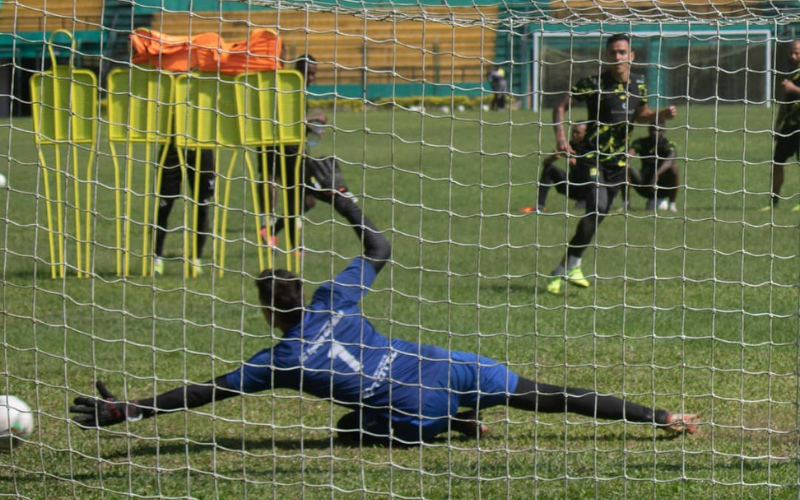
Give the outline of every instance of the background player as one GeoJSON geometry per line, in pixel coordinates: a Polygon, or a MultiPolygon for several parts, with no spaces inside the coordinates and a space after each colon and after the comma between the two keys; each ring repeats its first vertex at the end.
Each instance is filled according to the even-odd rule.
{"type": "Polygon", "coordinates": [[[504,68],[496,68],[488,72],[487,75],[493,94],[492,101],[490,105],[491,110],[500,111],[505,110],[506,102],[506,94],[508,91],[508,85],[504,68]]]}
{"type": "MultiPolygon", "coordinates": [[[[298,227],[294,218],[294,198],[296,189],[303,189],[302,183],[309,185],[315,184],[314,172],[321,168],[326,169],[332,166],[336,172],[336,189],[349,196],[353,196],[345,185],[338,163],[333,157],[318,159],[303,154],[300,167],[300,180],[295,179],[294,167],[298,150],[297,145],[284,146],[288,193],[288,212],[282,217],[268,217],[266,212],[262,218],[261,236],[263,241],[274,247],[278,244],[278,235],[286,226],[286,220],[292,221],[289,225],[289,236],[292,247],[300,248],[298,227]],[[327,165],[318,165],[323,162],[327,165]]],[[[271,208],[275,210],[277,199],[277,191],[274,186],[280,179],[280,154],[274,149],[268,149],[262,159],[267,162],[265,166],[270,185],[271,208]]],[[[303,75],[306,87],[313,85],[317,74],[317,63],[315,58],[308,53],[299,58],[295,64],[295,69],[303,75]]],[[[327,115],[321,110],[314,110],[306,115],[307,135],[319,138],[325,133],[322,125],[327,124],[327,115]]],[[[301,194],[303,206],[301,214],[313,208],[317,202],[311,193],[305,192],[301,194]]],[[[263,208],[263,190],[259,191],[263,208]]]]}
{"type": "MultiPolygon", "coordinates": [[[[781,82],[784,97],[776,121],[774,129],[776,130],[772,170],[772,198],[769,205],[760,210],[767,211],[777,207],[780,200],[780,193],[784,180],[784,166],[792,156],[800,157],[800,40],[794,40],[790,47],[789,60],[793,67],[793,72],[781,82]]],[[[793,211],[800,211],[800,202],[793,209],[793,211]]]]}
{"type": "Polygon", "coordinates": [[[302,279],[286,270],[264,270],[256,280],[261,311],[268,325],[283,331],[282,339],[272,347],[259,352],[240,368],[202,384],[189,384],[151,398],[121,402],[98,380],[97,385],[101,398],[77,397],[71,410],[77,423],[85,427],[105,426],[154,416],[159,413],[189,409],[248,393],[280,388],[302,391],[353,409],[336,426],[344,436],[399,440],[407,444],[427,441],[450,429],[474,435],[485,430],[475,420],[477,410],[502,405],[524,410],[556,413],[573,412],[589,417],[651,424],[672,432],[695,432],[697,415],[674,414],[587,390],[546,385],[521,377],[499,362],[470,353],[449,350],[385,337],[362,315],[358,304],[390,257],[392,247],[352,200],[329,189],[328,194],[337,212],[352,224],[358,238],[364,242],[364,254],[351,262],[333,281],[322,284],[315,292],[309,305],[304,306],[304,285],[302,279]],[[471,408],[468,412],[458,413],[459,407],[471,408]]]}
{"type": "MultiPolygon", "coordinates": [[[[175,201],[181,194],[181,189],[183,174],[177,150],[173,143],[170,143],[164,163],[161,167],[162,176],[159,192],[159,205],[156,223],[154,271],[155,275],[163,275],[165,265],[163,257],[165,240],[168,230],[168,220],[175,201]]],[[[209,230],[209,209],[215,195],[215,164],[213,150],[201,150],[200,155],[199,191],[197,203],[198,219],[194,234],[197,247],[197,257],[192,263],[198,273],[202,272],[202,256],[209,230]]],[[[193,150],[185,150],[184,155],[186,163],[185,173],[193,197],[197,180],[197,153],[193,150]]]]}
{"type": "Polygon", "coordinates": [[[536,207],[524,207],[520,210],[524,213],[545,211],[547,195],[551,187],[555,187],[556,191],[572,199],[577,200],[576,207],[581,207],[585,202],[584,190],[590,181],[589,176],[590,166],[582,155],[586,153],[580,150],[585,144],[586,124],[576,124],[572,127],[570,148],[577,153],[568,157],[567,164],[568,172],[556,166],[554,162],[568,155],[563,151],[558,151],[547,156],[543,161],[543,168],[539,183],[537,205],[536,207]]]}
{"type": "Polygon", "coordinates": [[[675,160],[677,153],[677,146],[665,136],[663,128],[656,124],[648,126],[648,136],[636,139],[631,143],[630,156],[640,158],[641,164],[641,171],[632,166],[628,166],[628,174],[629,182],[640,195],[647,199],[646,210],[657,210],[677,212],[676,202],[680,178],[680,174],[675,160]]]}
{"type": "Polygon", "coordinates": [[[605,65],[609,68],[599,75],[580,80],[554,109],[553,114],[557,147],[559,151],[575,152],[567,142],[564,127],[566,113],[572,102],[585,102],[588,113],[587,132],[584,140],[587,159],[591,159],[593,163],[589,172],[591,183],[585,191],[587,204],[586,215],[582,217],[568,246],[567,254],[553,271],[547,283],[547,290],[554,294],[561,294],[565,281],[581,287],[591,286],[580,268],[582,256],[608,212],[620,187],[628,181],[626,174],[628,142],[633,122],[654,123],[658,116],[661,120],[677,116],[674,105],[657,112],[648,108],[646,99],[647,91],[643,76],[631,72],[631,62],[635,59],[629,36],[624,34],[616,34],[607,39],[605,51],[605,65]]]}

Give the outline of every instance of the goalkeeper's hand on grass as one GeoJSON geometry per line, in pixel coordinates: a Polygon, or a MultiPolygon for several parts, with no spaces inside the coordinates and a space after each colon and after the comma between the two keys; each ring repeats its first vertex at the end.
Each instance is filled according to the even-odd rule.
{"type": "Polygon", "coordinates": [[[108,389],[102,381],[98,380],[96,386],[101,398],[79,396],[74,399],[74,405],[69,407],[69,411],[74,414],[73,421],[83,428],[93,428],[111,426],[129,420],[134,421],[142,418],[141,413],[137,407],[126,402],[118,400],[108,389]]]}

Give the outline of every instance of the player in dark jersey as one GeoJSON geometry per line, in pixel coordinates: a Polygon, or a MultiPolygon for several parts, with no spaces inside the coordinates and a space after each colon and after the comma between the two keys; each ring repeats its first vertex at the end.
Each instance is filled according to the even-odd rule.
{"type": "MultiPolygon", "coordinates": [[[[186,163],[185,172],[192,198],[195,191],[195,185],[199,180],[197,204],[198,218],[194,236],[197,247],[197,257],[191,261],[198,273],[202,273],[202,263],[201,259],[209,231],[209,210],[215,195],[215,183],[216,179],[214,153],[210,150],[201,150],[200,154],[199,175],[197,175],[197,152],[190,149],[184,151],[184,159],[186,163]]],[[[168,231],[168,220],[175,201],[181,194],[181,189],[183,174],[176,146],[170,142],[165,158],[164,165],[160,166],[162,174],[159,192],[159,201],[154,242],[155,246],[154,273],[158,275],[163,275],[165,266],[163,256],[165,239],[168,231]]]]}
{"type": "Polygon", "coordinates": [[[676,201],[680,179],[678,167],[675,161],[677,150],[676,145],[665,136],[663,128],[656,124],[648,126],[648,136],[636,139],[631,144],[629,156],[639,158],[641,162],[641,171],[632,166],[628,166],[628,174],[629,184],[642,196],[647,199],[646,210],[668,210],[672,212],[677,212],[676,201]]]}
{"type": "Polygon", "coordinates": [[[559,151],[575,152],[567,142],[564,127],[566,113],[572,102],[585,103],[588,111],[587,133],[585,140],[587,153],[585,157],[593,161],[589,174],[592,183],[585,189],[586,201],[586,215],[582,217],[570,242],[565,256],[547,281],[547,291],[556,294],[561,293],[566,282],[582,287],[591,286],[580,268],[582,255],[591,243],[597,229],[607,214],[620,187],[628,181],[626,172],[628,141],[634,122],[648,123],[676,117],[676,110],[673,105],[656,112],[647,106],[647,91],[643,76],[631,72],[630,68],[634,55],[628,34],[616,34],[607,39],[605,54],[607,70],[599,75],[583,79],[575,84],[568,95],[553,109],[557,147],[559,151]]]}
{"type": "Polygon", "coordinates": [[[487,79],[489,80],[493,94],[492,101],[490,106],[492,110],[501,111],[505,109],[506,103],[506,94],[508,91],[508,85],[504,68],[498,68],[489,71],[487,74],[487,79]]]}
{"type": "MultiPolygon", "coordinates": [[[[316,169],[332,167],[336,170],[337,189],[348,196],[355,198],[346,186],[338,162],[332,157],[318,159],[303,153],[300,166],[300,179],[295,179],[295,164],[299,149],[296,145],[284,146],[286,173],[285,185],[288,189],[288,212],[282,217],[268,217],[262,208],[262,224],[261,235],[262,241],[273,247],[278,245],[278,234],[288,225],[288,236],[292,248],[300,248],[299,233],[295,218],[294,198],[297,189],[303,191],[303,185],[314,184],[313,173],[316,169]]],[[[261,155],[262,165],[261,176],[265,170],[270,183],[269,193],[273,210],[277,201],[277,191],[274,187],[276,182],[281,182],[280,152],[274,148],[269,148],[261,155]]],[[[317,60],[310,54],[304,54],[295,62],[295,69],[303,75],[306,88],[313,85],[317,74],[317,60]]],[[[315,110],[306,114],[307,130],[307,137],[321,137],[324,132],[324,126],[327,122],[327,115],[321,110],[315,110]]],[[[302,214],[316,206],[316,198],[309,192],[301,192],[302,214]]],[[[263,190],[259,189],[259,198],[261,207],[265,207],[263,190]]]]}
{"type": "MultiPolygon", "coordinates": [[[[772,198],[769,205],[760,210],[767,211],[777,208],[781,198],[780,193],[784,180],[784,166],[793,155],[800,159],[800,39],[791,43],[789,59],[794,68],[793,72],[781,82],[784,98],[775,125],[775,147],[773,156],[772,177],[772,198]]],[[[793,209],[793,211],[800,211],[800,202],[793,209]]]]}
{"type": "Polygon", "coordinates": [[[558,151],[547,156],[542,163],[543,167],[539,182],[537,207],[524,207],[520,210],[524,213],[543,212],[546,208],[546,201],[550,188],[555,187],[556,191],[569,198],[577,200],[579,204],[585,202],[584,190],[590,181],[589,174],[590,165],[584,156],[587,152],[580,149],[585,144],[584,139],[586,132],[586,124],[575,124],[572,128],[570,146],[577,153],[569,156],[567,162],[568,172],[555,165],[556,161],[568,155],[562,151],[558,151]]]}
{"type": "Polygon", "coordinates": [[[675,414],[587,390],[541,384],[517,375],[502,363],[473,353],[454,351],[383,336],[363,315],[358,305],[390,257],[392,247],[352,200],[335,192],[317,199],[332,201],[337,212],[349,222],[364,245],[364,255],[353,260],[338,276],[317,288],[309,304],[304,306],[304,285],[300,277],[288,271],[267,269],[256,280],[262,313],[268,325],[284,332],[280,342],[256,354],[241,367],[202,384],[189,384],[151,398],[118,402],[101,381],[96,382],[100,398],[78,396],[70,409],[76,422],[84,427],[104,426],[151,417],[160,413],[189,409],[245,394],[281,388],[298,390],[352,409],[337,422],[337,429],[344,440],[387,441],[391,439],[404,443],[421,443],[450,430],[477,436],[486,429],[476,421],[478,410],[500,405],[525,410],[553,413],[574,412],[585,416],[655,425],[671,432],[695,433],[697,415],[675,414]],[[459,408],[470,409],[459,414],[459,408]]]}

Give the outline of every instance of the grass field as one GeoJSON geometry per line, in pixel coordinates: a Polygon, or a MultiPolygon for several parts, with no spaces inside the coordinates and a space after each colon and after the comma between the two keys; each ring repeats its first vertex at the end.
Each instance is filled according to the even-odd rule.
{"type": "MultiPolygon", "coordinates": [[[[757,211],[768,201],[772,109],[706,106],[682,107],[669,137],[678,144],[684,189],[677,214],[646,213],[643,199],[634,198],[636,210],[607,219],[583,261],[596,286],[586,290],[569,288],[565,296],[546,295],[543,282],[562,254],[580,213],[555,192],[550,196],[548,213],[522,215],[517,209],[534,203],[540,151],[553,148],[553,132],[532,112],[421,117],[419,113],[389,111],[337,113],[319,153],[334,150],[361,205],[393,243],[393,258],[362,305],[365,312],[386,335],[480,353],[510,363],[519,374],[549,383],[592,388],[675,411],[701,412],[704,422],[699,435],[671,440],[647,426],[598,421],[566,414],[533,414],[496,408],[482,414],[492,433],[480,441],[454,436],[420,448],[349,447],[336,442],[331,427],[345,411],[329,402],[287,392],[261,393],[199,410],[96,431],[82,431],[68,421],[68,405],[77,394],[92,394],[94,379],[103,379],[122,397],[145,397],[188,381],[201,382],[224,373],[277,338],[263,326],[251,277],[259,271],[251,218],[246,218],[245,184],[235,179],[225,276],[184,277],[180,263],[181,231],[174,232],[166,242],[173,256],[163,277],[139,277],[140,254],[132,259],[136,277],[115,276],[113,170],[106,143],[101,140],[91,279],[51,279],[41,176],[28,118],[0,122],[0,172],[8,175],[11,189],[0,192],[1,325],[0,390],[23,397],[35,410],[37,428],[29,443],[0,458],[0,495],[39,499],[194,498],[612,498],[621,497],[796,498],[800,487],[798,387],[798,294],[800,234],[794,200],[772,214],[757,211]]],[[[361,250],[351,231],[322,204],[305,221],[304,277],[314,284],[330,278],[361,250]]],[[[800,174],[796,166],[788,168],[784,194],[800,193],[800,174]]],[[[141,226],[135,226],[133,248],[141,248],[141,226]]],[[[181,223],[179,204],[171,222],[181,223]]]]}

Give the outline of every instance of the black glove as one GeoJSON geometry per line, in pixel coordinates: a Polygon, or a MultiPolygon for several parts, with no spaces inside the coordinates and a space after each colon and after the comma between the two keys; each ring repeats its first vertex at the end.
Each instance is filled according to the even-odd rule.
{"type": "Polygon", "coordinates": [[[103,399],[81,396],[74,398],[74,405],[69,407],[69,412],[77,414],[73,417],[73,421],[82,427],[87,428],[103,427],[117,424],[127,420],[141,420],[141,413],[136,406],[120,401],[110,392],[102,381],[98,380],[96,384],[97,389],[103,399]]]}
{"type": "Polygon", "coordinates": [[[317,159],[308,157],[305,166],[306,182],[313,195],[322,201],[330,203],[333,196],[336,192],[348,195],[349,191],[346,185],[342,174],[337,162],[333,158],[317,159]]]}

